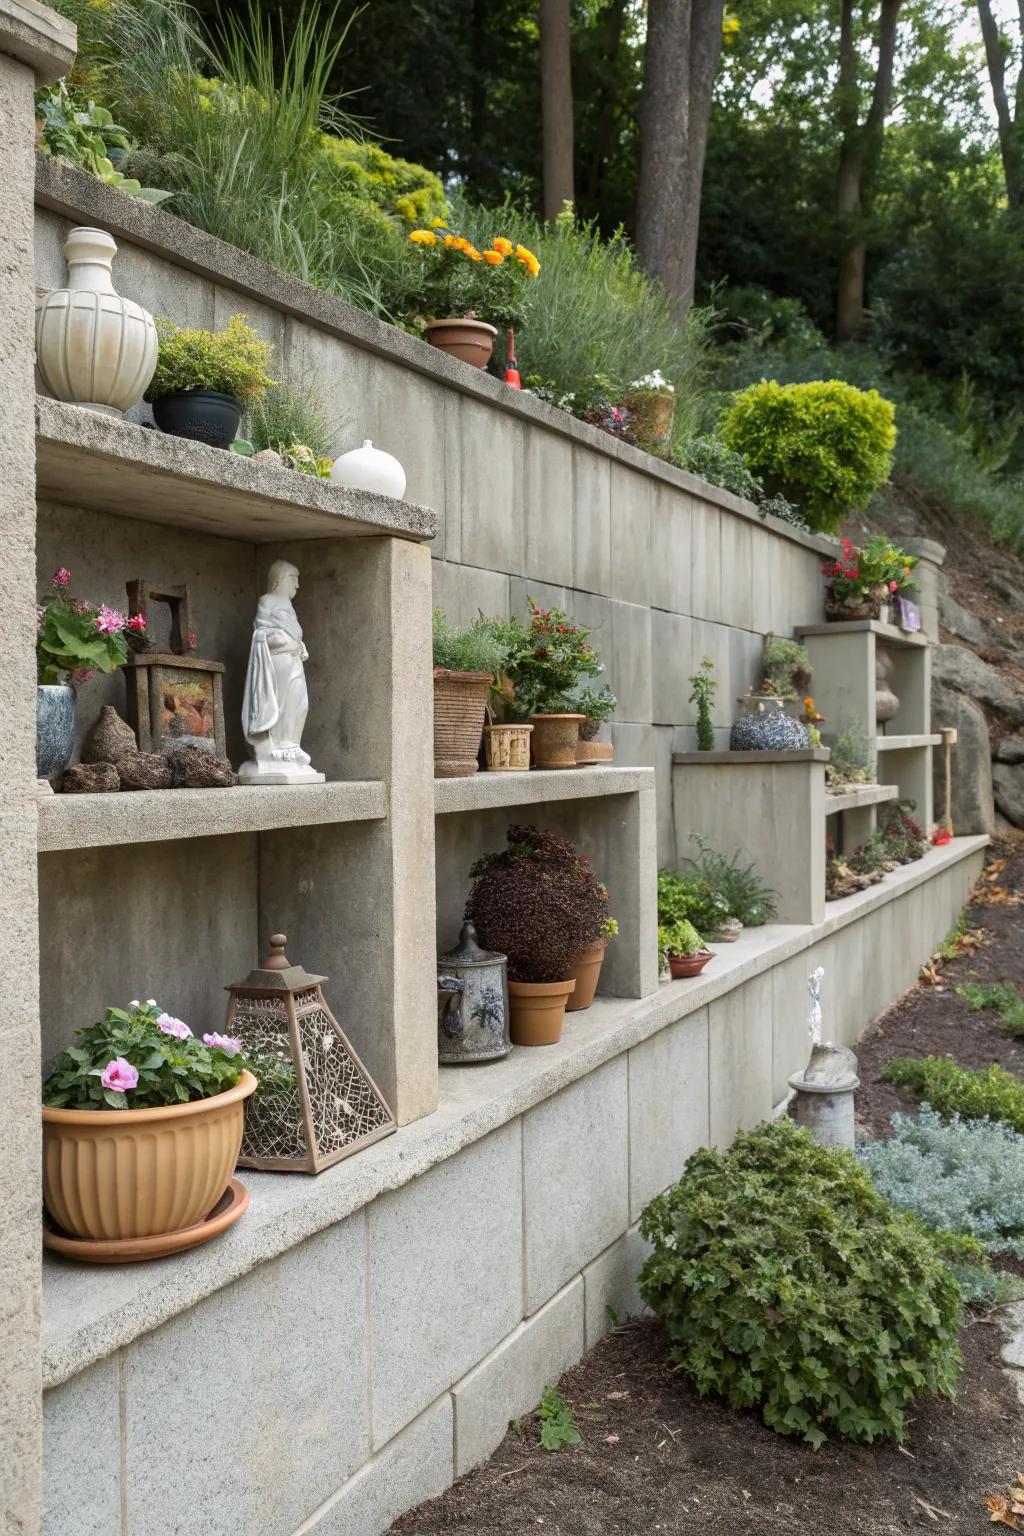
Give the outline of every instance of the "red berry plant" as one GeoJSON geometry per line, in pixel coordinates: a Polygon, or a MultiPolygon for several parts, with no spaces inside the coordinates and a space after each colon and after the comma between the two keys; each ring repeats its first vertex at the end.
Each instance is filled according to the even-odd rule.
{"type": "Polygon", "coordinates": [[[608,892],[596,877],[589,861],[567,840],[532,826],[509,826],[506,850],[480,858],[469,871],[474,883],[465,908],[465,918],[474,923],[480,941],[486,948],[506,954],[510,981],[537,983],[565,981],[582,951],[602,937],[608,913],[608,892]]]}

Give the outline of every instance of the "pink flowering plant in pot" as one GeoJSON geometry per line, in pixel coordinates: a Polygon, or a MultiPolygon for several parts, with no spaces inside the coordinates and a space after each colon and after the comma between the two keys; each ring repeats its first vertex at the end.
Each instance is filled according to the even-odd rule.
{"type": "Polygon", "coordinates": [[[130,618],[106,605],[96,606],[74,599],[70,592],[71,572],[62,566],[54,574],[50,589],[37,604],[37,682],[42,685],[78,684],[87,681],[95,671],[108,674],[126,663],[128,634],[145,632],[146,620],[141,613],[130,618]]]}
{"type": "Polygon", "coordinates": [[[102,1021],[76,1030],[73,1043],[57,1056],[43,1086],[44,1203],[54,1225],[69,1237],[110,1244],[175,1233],[197,1225],[214,1209],[228,1187],[241,1147],[245,1100],[258,1086],[239,1040],[214,1032],[198,1034],[151,999],[107,1009],[102,1021]]]}

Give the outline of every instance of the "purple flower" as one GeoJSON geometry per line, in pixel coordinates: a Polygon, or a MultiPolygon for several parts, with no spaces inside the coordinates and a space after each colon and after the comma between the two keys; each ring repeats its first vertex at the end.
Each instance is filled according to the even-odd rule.
{"type": "Polygon", "coordinates": [[[119,1057],[110,1061],[102,1073],[101,1080],[103,1087],[110,1090],[126,1092],[136,1087],[139,1080],[139,1074],[136,1068],[123,1058],[119,1057]]]}
{"type": "Polygon", "coordinates": [[[71,573],[67,568],[61,567],[54,574],[52,581],[52,585],[58,589],[65,589],[69,586],[71,579],[71,573]]]}
{"type": "Polygon", "coordinates": [[[214,1032],[203,1034],[203,1041],[209,1048],[221,1050],[230,1057],[237,1055],[242,1049],[241,1040],[214,1032]]]}
{"type": "Polygon", "coordinates": [[[165,1012],[159,1015],[156,1021],[158,1028],[164,1033],[180,1040],[191,1037],[193,1033],[187,1024],[165,1012]]]}
{"type": "Polygon", "coordinates": [[[101,605],[94,621],[97,630],[104,634],[118,634],[125,628],[126,622],[125,616],[119,612],[105,605],[101,605]]]}
{"type": "Polygon", "coordinates": [[[93,675],[93,670],[86,668],[77,668],[72,671],[71,678],[72,683],[77,686],[85,683],[89,681],[93,675]]]}

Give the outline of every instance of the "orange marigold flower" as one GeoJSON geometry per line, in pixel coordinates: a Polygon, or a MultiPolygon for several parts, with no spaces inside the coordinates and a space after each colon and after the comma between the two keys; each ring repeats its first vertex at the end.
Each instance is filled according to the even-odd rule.
{"type": "Polygon", "coordinates": [[[540,270],[540,264],[536,255],[523,245],[517,245],[515,253],[516,257],[527,270],[531,277],[536,277],[540,270]]]}
{"type": "Polygon", "coordinates": [[[437,238],[432,230],[422,229],[411,230],[408,238],[411,242],[426,246],[432,246],[437,244],[437,238]]]}
{"type": "Polygon", "coordinates": [[[504,256],[496,250],[491,249],[482,253],[484,261],[491,265],[499,265],[504,263],[504,256]]]}
{"type": "Polygon", "coordinates": [[[492,240],[492,248],[503,256],[507,256],[513,254],[515,248],[512,242],[506,238],[498,236],[492,240]]]}
{"type": "Polygon", "coordinates": [[[479,261],[482,259],[481,254],[470,242],[466,241],[462,247],[463,252],[473,261],[479,261]]]}

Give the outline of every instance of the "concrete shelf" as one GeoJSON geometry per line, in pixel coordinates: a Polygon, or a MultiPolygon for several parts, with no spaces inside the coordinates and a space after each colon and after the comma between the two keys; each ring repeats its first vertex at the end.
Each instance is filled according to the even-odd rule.
{"type": "Polygon", "coordinates": [[[942,738],[940,734],[916,734],[908,735],[879,736],[876,741],[876,748],[878,752],[891,752],[930,747],[941,744],[942,738]]]}
{"type": "Polygon", "coordinates": [[[475,811],[630,793],[654,787],[654,768],[609,765],[560,770],[532,770],[528,772],[482,772],[466,778],[435,779],[434,789],[435,814],[475,811]]]}
{"type": "Polygon", "coordinates": [[[927,647],[930,642],[922,633],[903,630],[897,626],[874,620],[856,620],[797,627],[794,632],[799,638],[837,636],[862,633],[870,633],[894,647],[917,648],[927,647]]]}
{"type": "Polygon", "coordinates": [[[437,530],[437,515],[428,508],[369,492],[357,491],[79,408],[37,396],[36,407],[37,498],[253,543],[385,535],[419,541],[432,540],[437,530]]]}
{"type": "Polygon", "coordinates": [[[40,798],[38,805],[38,852],[50,852],[136,843],[146,843],[356,821],[381,820],[387,816],[387,799],[384,784],[372,780],[291,786],[237,786],[232,788],[163,790],[86,795],[54,795],[40,798]]]}
{"type": "Polygon", "coordinates": [[[842,793],[830,794],[826,791],[825,810],[826,816],[897,800],[899,796],[899,787],[895,785],[864,784],[848,786],[842,793]]]}

